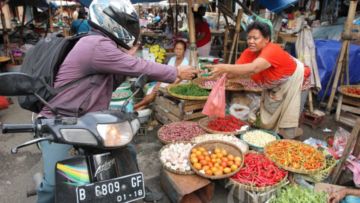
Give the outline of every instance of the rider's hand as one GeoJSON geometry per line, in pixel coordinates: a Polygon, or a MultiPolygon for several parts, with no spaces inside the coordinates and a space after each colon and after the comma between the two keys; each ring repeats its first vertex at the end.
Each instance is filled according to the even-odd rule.
{"type": "Polygon", "coordinates": [[[179,66],[178,68],[177,66],[178,78],[180,78],[182,80],[190,80],[194,78],[198,72],[199,71],[194,68],[190,66],[179,66]]]}

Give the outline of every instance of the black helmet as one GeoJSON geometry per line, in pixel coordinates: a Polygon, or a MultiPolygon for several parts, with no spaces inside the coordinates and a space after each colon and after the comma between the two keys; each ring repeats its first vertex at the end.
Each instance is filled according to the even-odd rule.
{"type": "Polygon", "coordinates": [[[129,49],[136,44],[140,33],[140,28],[138,15],[136,14],[135,9],[129,0],[93,0],[89,8],[90,18],[89,22],[91,26],[99,30],[105,34],[113,40],[119,45],[124,48],[129,49]]]}

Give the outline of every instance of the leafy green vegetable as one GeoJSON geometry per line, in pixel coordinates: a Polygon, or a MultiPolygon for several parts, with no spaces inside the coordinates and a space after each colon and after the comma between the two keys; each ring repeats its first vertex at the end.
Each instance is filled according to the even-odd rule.
{"type": "Polygon", "coordinates": [[[194,84],[190,83],[191,84],[181,84],[174,87],[170,88],[170,91],[176,94],[188,96],[207,96],[209,95],[209,91],[201,88],[198,86],[194,84]]]}
{"type": "Polygon", "coordinates": [[[327,203],[327,195],[325,192],[317,193],[312,190],[294,185],[292,186],[288,186],[283,189],[277,194],[276,198],[271,200],[270,203],[327,203]]]}

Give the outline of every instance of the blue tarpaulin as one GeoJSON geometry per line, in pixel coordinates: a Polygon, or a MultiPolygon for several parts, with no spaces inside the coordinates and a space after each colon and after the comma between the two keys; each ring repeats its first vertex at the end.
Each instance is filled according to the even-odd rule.
{"type": "Polygon", "coordinates": [[[276,13],[280,12],[285,9],[292,5],[293,4],[299,0],[258,0],[261,5],[265,7],[269,10],[276,13]]]}
{"type": "MultiPolygon", "coordinates": [[[[318,93],[318,99],[320,99],[324,94],[325,89],[328,82],[331,76],[332,70],[336,68],[336,62],[343,42],[332,40],[315,40],[316,51],[317,63],[322,86],[322,90],[318,93]]],[[[360,46],[351,44],[349,52],[349,72],[350,84],[360,84],[360,46]]],[[[329,95],[331,90],[329,90],[327,94],[329,95]]]]}

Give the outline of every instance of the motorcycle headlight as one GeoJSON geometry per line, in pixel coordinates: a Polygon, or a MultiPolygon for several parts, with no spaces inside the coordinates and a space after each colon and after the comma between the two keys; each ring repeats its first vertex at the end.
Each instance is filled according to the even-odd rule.
{"type": "Polygon", "coordinates": [[[122,122],[124,123],[108,124],[98,124],[97,126],[97,130],[100,136],[102,137],[103,141],[103,145],[106,147],[111,147],[122,146],[127,144],[132,140],[133,136],[133,134],[131,126],[129,122],[122,122]]]}

